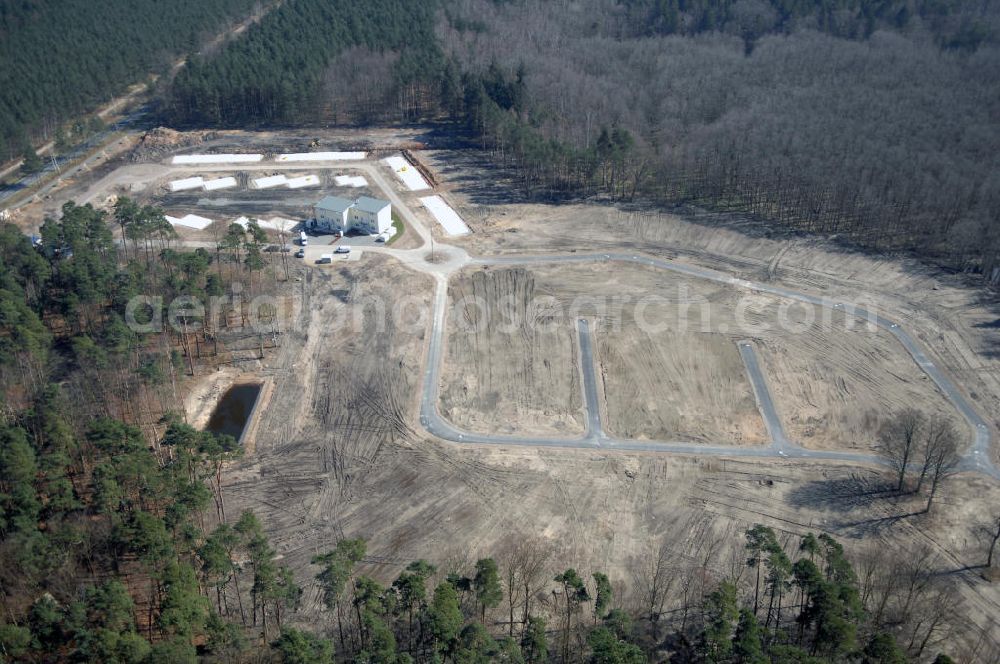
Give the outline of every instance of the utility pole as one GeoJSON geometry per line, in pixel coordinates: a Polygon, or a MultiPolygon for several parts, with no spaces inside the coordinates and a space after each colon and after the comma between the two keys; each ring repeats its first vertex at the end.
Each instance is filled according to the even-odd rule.
{"type": "Polygon", "coordinates": [[[282,227],[279,231],[279,252],[283,267],[286,281],[289,279],[287,260],[284,228],[282,227]]]}

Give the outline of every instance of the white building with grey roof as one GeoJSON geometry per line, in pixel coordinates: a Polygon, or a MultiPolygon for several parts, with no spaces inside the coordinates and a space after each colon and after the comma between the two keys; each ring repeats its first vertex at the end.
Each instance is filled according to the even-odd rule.
{"type": "Polygon", "coordinates": [[[327,196],[314,205],[314,219],[307,224],[310,230],[335,233],[340,232],[346,234],[351,231],[368,234],[382,234],[392,227],[391,204],[387,201],[364,196],[351,200],[334,196],[327,196]]]}

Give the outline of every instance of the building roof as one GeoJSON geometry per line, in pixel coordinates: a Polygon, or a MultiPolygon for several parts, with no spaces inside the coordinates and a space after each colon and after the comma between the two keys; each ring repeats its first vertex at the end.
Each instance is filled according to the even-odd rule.
{"type": "Polygon", "coordinates": [[[373,198],[366,196],[361,196],[356,201],[357,208],[362,211],[372,213],[377,213],[389,205],[388,201],[373,198]]]}
{"type": "Polygon", "coordinates": [[[334,196],[326,196],[317,203],[316,202],[315,208],[338,213],[342,213],[352,207],[355,203],[347,199],[334,196]]]}

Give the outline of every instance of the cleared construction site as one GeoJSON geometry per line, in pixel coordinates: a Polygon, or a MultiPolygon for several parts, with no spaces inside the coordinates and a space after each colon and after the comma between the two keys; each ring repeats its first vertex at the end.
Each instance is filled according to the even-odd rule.
{"type": "MultiPolygon", "coordinates": [[[[211,221],[202,227],[176,225],[180,245],[209,248],[241,217],[290,220],[268,234],[297,233],[319,195],[374,196],[390,201],[405,230],[392,246],[365,246],[350,262],[315,266],[322,248],[309,244],[278,288],[294,313],[272,352],[210,375],[194,377],[186,387],[189,420],[204,425],[225,389],[248,378],[267,385],[267,399],[252,410],[251,455],[225,469],[226,509],[258,511],[285,563],[307,575],[309,559],[347,535],[368,539],[372,575],[424,556],[455,563],[501,549],[511,537],[541,537],[578,567],[628,579],[654,547],[668,546],[694,577],[738,563],[742,552],[728,547],[752,523],[767,523],[789,539],[809,530],[831,532],[857,548],[926,546],[953,568],[968,564],[982,547],[964,525],[979,506],[1000,498],[995,446],[1000,381],[987,327],[997,314],[965,289],[898,261],[841,252],[817,241],[785,243],[747,233],[740,225],[591,204],[543,205],[504,202],[502,187],[486,201],[474,184],[487,175],[448,150],[403,153],[413,138],[384,135],[376,147],[346,140],[310,159],[300,137],[236,133],[172,150],[139,155],[78,178],[21,213],[26,223],[70,199],[104,206],[122,194],[159,207],[176,220],[192,214],[211,221]],[[963,441],[961,473],[943,489],[940,511],[922,518],[892,521],[900,508],[890,502],[860,498],[885,470],[876,450],[879,427],[904,407],[953,424],[963,441]],[[190,157],[243,153],[236,162],[190,157]]],[[[995,633],[1000,594],[995,588],[961,586],[963,615],[983,633],[995,633]]],[[[308,595],[305,608],[319,611],[319,598],[308,595]]]]}

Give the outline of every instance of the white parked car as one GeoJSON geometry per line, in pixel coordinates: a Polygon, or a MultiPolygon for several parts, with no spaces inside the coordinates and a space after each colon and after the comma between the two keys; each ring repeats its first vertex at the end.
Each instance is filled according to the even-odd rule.
{"type": "Polygon", "coordinates": [[[347,245],[342,245],[344,246],[339,246],[335,249],[335,253],[341,254],[345,254],[350,253],[351,249],[351,247],[347,245]]]}

